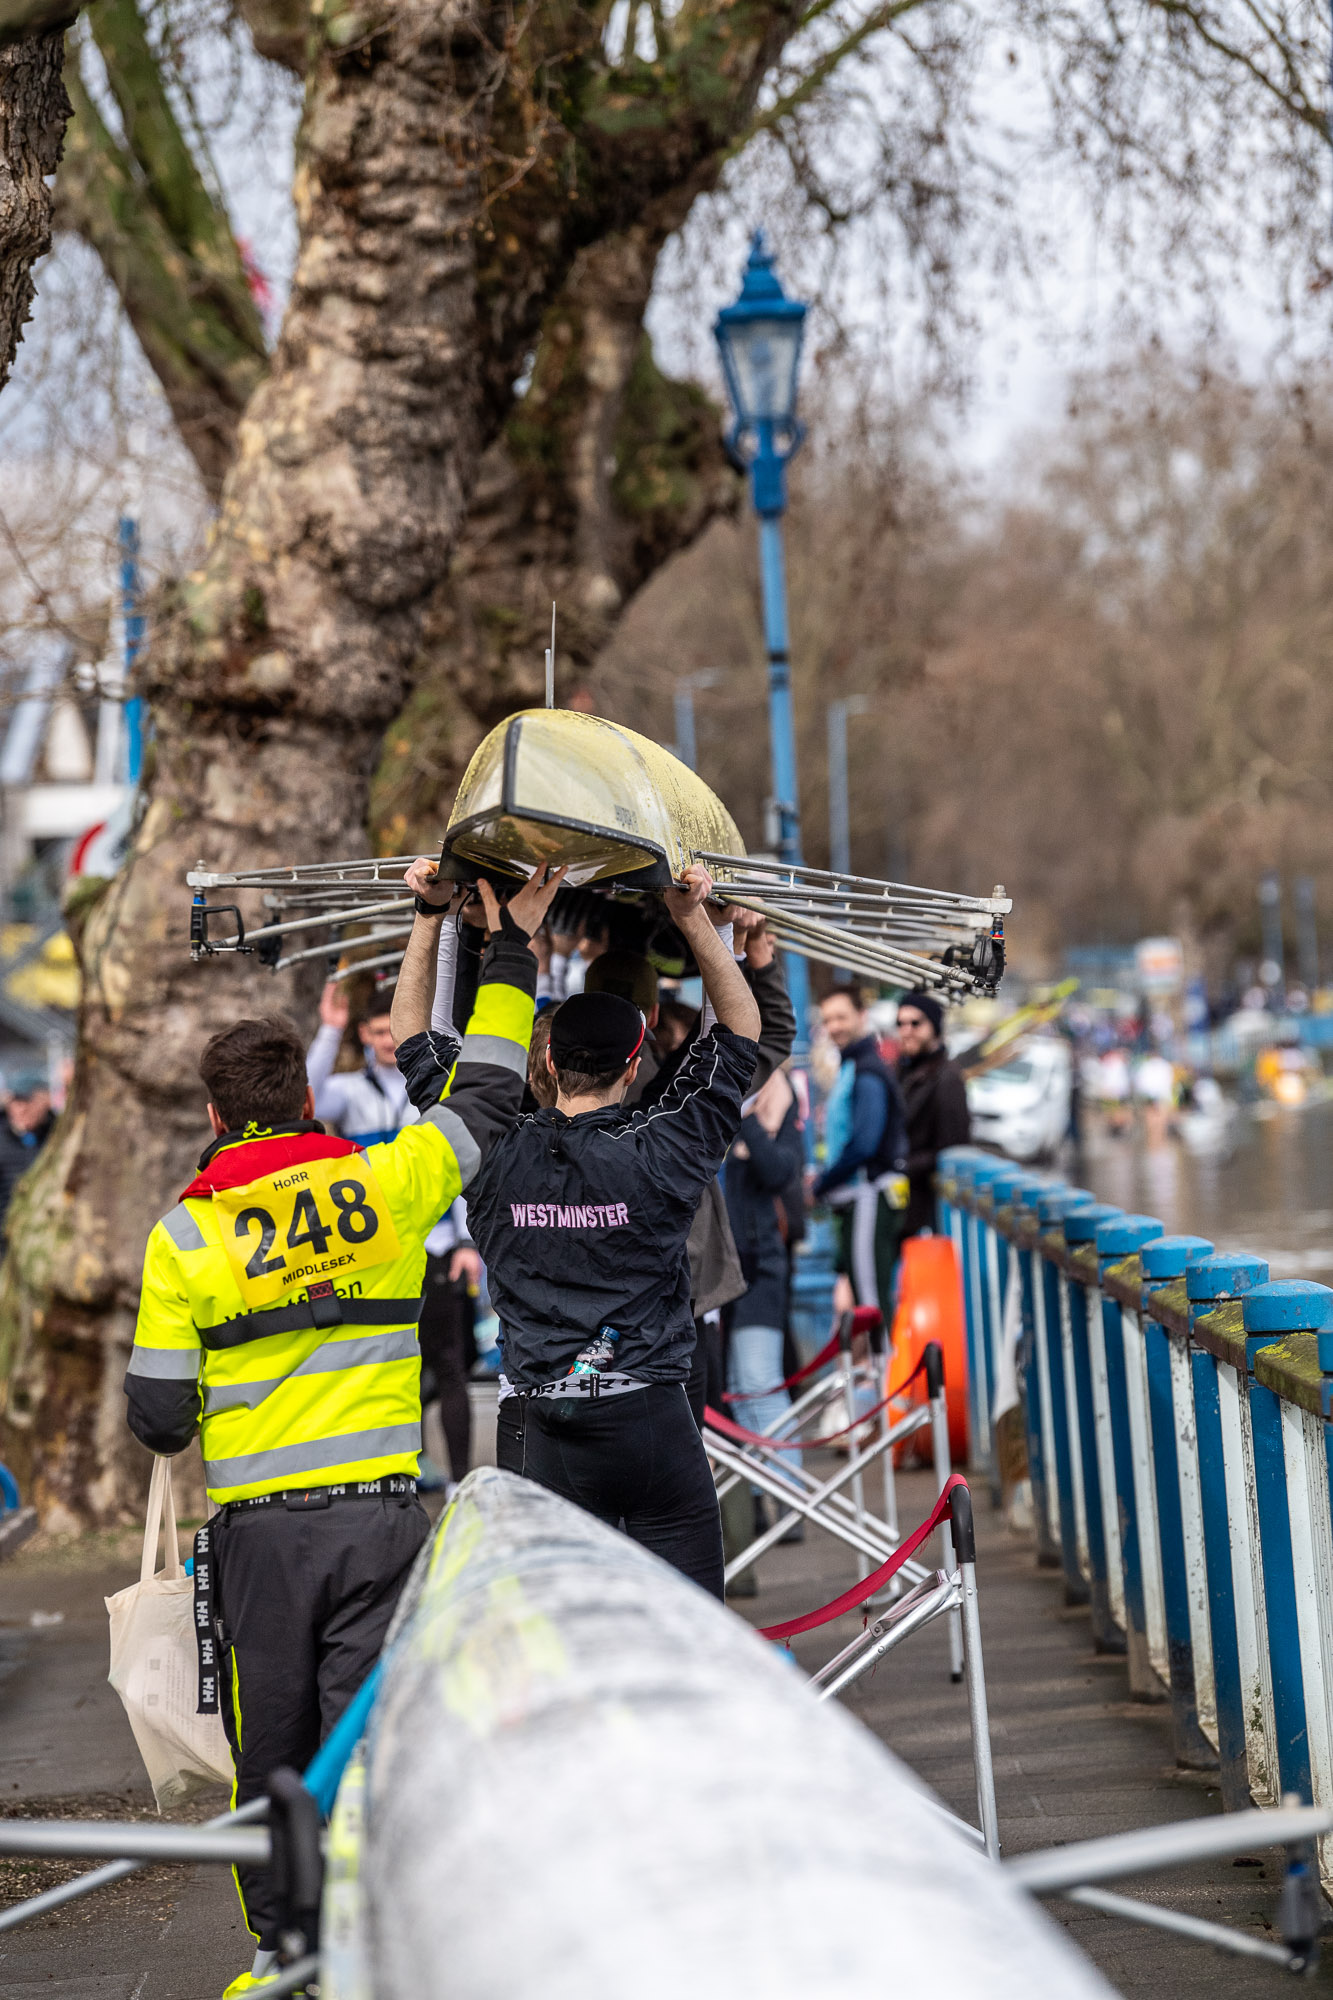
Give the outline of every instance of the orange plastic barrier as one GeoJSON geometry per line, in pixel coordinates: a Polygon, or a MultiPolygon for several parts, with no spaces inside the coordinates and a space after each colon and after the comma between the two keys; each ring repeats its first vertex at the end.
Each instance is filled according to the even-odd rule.
{"type": "MultiPolygon", "coordinates": [[[[904,1369],[915,1365],[928,1340],[939,1341],[943,1354],[951,1456],[956,1466],[968,1463],[967,1359],[963,1293],[955,1246],[949,1237],[919,1236],[907,1238],[901,1250],[899,1301],[893,1324],[889,1366],[893,1379],[901,1379],[904,1369]]],[[[931,1462],[931,1443],[927,1429],[917,1433],[896,1449],[897,1462],[931,1462]]],[[[927,1399],[924,1379],[919,1377],[903,1400],[909,1404],[927,1399]]]]}

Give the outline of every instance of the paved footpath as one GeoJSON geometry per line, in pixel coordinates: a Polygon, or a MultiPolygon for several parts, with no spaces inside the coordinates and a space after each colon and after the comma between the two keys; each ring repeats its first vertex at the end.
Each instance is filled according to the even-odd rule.
{"type": "MultiPolygon", "coordinates": [[[[1123,1664],[1092,1653],[1085,1613],[1064,1610],[1059,1577],[1035,1567],[1030,1544],[1013,1538],[985,1504],[978,1508],[980,1590],[1002,1832],[1007,1852],[1218,1811],[1216,1788],[1173,1772],[1164,1711],[1129,1701],[1123,1664]]],[[[120,1703],[106,1684],[106,1595],[136,1578],[138,1537],[119,1533],[56,1549],[30,1546],[0,1568],[0,1813],[87,1817],[155,1816],[120,1703]]],[[[227,1873],[202,1868],[151,1870],[0,1939],[0,2000],[217,2000],[228,1980],[248,1962],[250,1948],[227,1873]]],[[[956,1810],[976,1819],[964,1690],[949,1681],[941,1626],[910,1640],[847,1696],[849,1706],[956,1810]]],[[[1259,2000],[1283,1990],[1285,1974],[1058,1903],[1051,1908],[1122,1994],[1259,2000]]],[[[1269,1851],[1124,1888],[1262,1933],[1275,1905],[1281,1860],[1269,1851]]],[[[756,1623],[770,1622],[825,1601],[853,1578],[853,1566],[827,1538],[813,1534],[804,1545],[775,1551],[762,1564],[760,1596],[734,1605],[756,1623]]],[[[0,1906],[82,1868],[0,1860],[0,1906]]],[[[928,1476],[914,1473],[900,1480],[902,1519],[910,1525],[930,1507],[928,1476]]],[[[814,1666],[855,1628],[851,1625],[797,1641],[798,1658],[814,1666]]],[[[205,1818],[226,1804],[221,1791],[198,1800],[190,1816],[205,1818]]],[[[1304,1990],[1333,1995],[1333,1948],[1329,1966],[1304,1990]]],[[[884,1937],[886,1972],[892,1967],[892,1937],[884,1937]]]]}
{"type": "MultiPolygon", "coordinates": [[[[1031,1540],[1010,1534],[998,1513],[980,1496],[976,1510],[979,1597],[1003,1852],[1007,1854],[1220,1812],[1220,1795],[1206,1774],[1180,1774],[1172,1764],[1167,1709],[1130,1699],[1124,1661],[1093,1652],[1086,1609],[1066,1609],[1060,1573],[1037,1568],[1031,1540]]],[[[978,1823],[964,1687],[949,1682],[946,1628],[938,1621],[906,1642],[844,1696],[848,1708],[924,1778],[951,1808],[978,1823]]],[[[1291,1978],[1279,1968],[1229,1955],[1057,1900],[1047,1906],[1120,1993],[1174,2000],[1264,2000],[1285,1990],[1291,1978]]],[[[1281,1851],[1270,1850],[1107,1887],[1267,1936],[1284,1870],[1281,1851]]],[[[783,1566],[763,1565],[760,1597],[735,1605],[757,1624],[773,1623],[831,1599],[855,1577],[854,1560],[814,1533],[803,1546],[782,1550],[783,1566]]],[[[850,1639],[860,1620],[848,1619],[794,1642],[797,1657],[812,1670],[850,1639]]],[[[930,1511],[934,1488],[929,1474],[899,1477],[900,1519],[907,1530],[930,1511]]],[[[1333,1995],[1333,1943],[1330,1937],[1323,1967],[1302,1990],[1333,1995]]]]}

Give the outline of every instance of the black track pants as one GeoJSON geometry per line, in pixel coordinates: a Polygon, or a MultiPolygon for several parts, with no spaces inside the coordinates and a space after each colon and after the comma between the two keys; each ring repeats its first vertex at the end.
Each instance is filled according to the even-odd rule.
{"type": "Polygon", "coordinates": [[[718,1502],[709,1463],[682,1384],[654,1384],[630,1393],[593,1399],[529,1398],[524,1425],[524,1475],[582,1507],[614,1528],[622,1525],[631,1537],[719,1598],[723,1597],[723,1554],[718,1502]]]}
{"type": "MultiPolygon", "coordinates": [[[[408,1570],[429,1530],[427,1515],[414,1495],[335,1500],[325,1507],[232,1509],[217,1518],[213,1527],[216,1591],[226,1639],[221,1658],[221,1708],[237,1771],[235,1805],[265,1793],[269,1773],[283,1764],[302,1772],[375,1662],[408,1570]]],[[[278,1916],[263,1868],[241,1868],[236,1873],[246,1923],[262,1949],[277,1948],[278,1916]]]]}
{"type": "Polygon", "coordinates": [[[433,1379],[449,1461],[449,1476],[459,1483],[470,1469],[472,1430],[468,1377],[476,1356],[474,1329],[476,1305],[464,1281],[451,1281],[448,1276],[449,1257],[428,1257],[423,1292],[423,1307],[418,1329],[423,1362],[433,1379]]]}
{"type": "Polygon", "coordinates": [[[717,1314],[695,1320],[696,1342],[691,1364],[691,1373],[686,1385],[687,1397],[697,1428],[703,1431],[705,1406],[722,1409],[726,1378],[724,1335],[717,1314]]]}
{"type": "Polygon", "coordinates": [[[522,1399],[515,1394],[499,1400],[497,1407],[496,1432],[496,1461],[499,1468],[519,1475],[523,1474],[523,1430],[522,1399]]]}

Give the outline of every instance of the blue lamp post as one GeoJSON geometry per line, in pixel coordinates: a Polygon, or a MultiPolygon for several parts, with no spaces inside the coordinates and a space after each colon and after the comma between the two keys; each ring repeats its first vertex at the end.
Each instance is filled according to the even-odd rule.
{"type": "MultiPolygon", "coordinates": [[[[785,863],[802,863],[797,765],[791,689],[782,516],[786,508],[786,464],[802,442],[804,431],[796,416],[797,380],[807,305],[785,295],[763,232],[755,231],[739,298],[719,312],[714,328],[734,417],[727,444],[736,460],[748,470],[759,527],[761,580],[769,694],[773,825],[768,837],[785,863]]],[[[791,1320],[800,1348],[808,1355],[826,1338],[831,1318],[834,1276],[830,1225],[826,1219],[814,1219],[791,1277],[791,1320]]],[[[805,958],[788,952],[785,969],[797,1026],[793,1054],[802,1069],[808,1056],[809,981],[805,958]]],[[[813,1131],[806,1122],[807,1155],[812,1151],[813,1131]]]]}
{"type": "MultiPolygon", "coordinates": [[[[132,684],[132,676],[145,639],[146,621],[142,611],[139,563],[139,530],[136,520],[123,515],[119,520],[120,578],[124,644],[124,670],[126,685],[132,684]]],[[[143,751],[143,698],[137,695],[128,695],[124,704],[124,757],[126,781],[133,787],[138,785],[142,771],[143,751]]]]}
{"type": "MultiPolygon", "coordinates": [[[[763,612],[768,665],[774,841],[782,861],[799,864],[802,859],[796,753],[791,690],[782,517],[786,507],[786,465],[805,435],[795,415],[798,373],[806,305],[785,295],[763,232],[755,231],[739,298],[719,312],[714,329],[735,420],[727,440],[732,453],[748,469],[759,526],[763,612]]],[[[808,979],[804,960],[793,954],[788,957],[788,980],[797,1022],[796,1055],[807,1053],[808,979]]]]}

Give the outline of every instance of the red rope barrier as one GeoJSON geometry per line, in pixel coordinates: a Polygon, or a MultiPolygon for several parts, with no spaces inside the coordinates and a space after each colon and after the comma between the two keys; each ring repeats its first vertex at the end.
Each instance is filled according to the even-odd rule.
{"type": "MultiPolygon", "coordinates": [[[[756,1392],[724,1392],[723,1400],[727,1402],[747,1401],[774,1394],[797,1386],[835,1356],[840,1346],[840,1333],[836,1330],[832,1337],[814,1357],[802,1367],[771,1388],[756,1392]]],[[[879,1308],[855,1308],[853,1319],[853,1337],[869,1332],[883,1323],[879,1308]]]]}
{"type": "Polygon", "coordinates": [[[841,1342],[836,1332],[812,1360],[773,1387],[757,1392],[724,1392],[723,1400],[727,1402],[754,1400],[795,1387],[814,1373],[837,1354],[841,1342]]]}
{"type": "Polygon", "coordinates": [[[943,1488],[931,1513],[885,1562],[867,1578],[855,1584],[830,1603],[814,1611],[776,1625],[760,1629],[760,1636],[773,1641],[784,1640],[819,1627],[862,1605],[884,1585],[925,1542],[949,1510],[950,1496],[955,1488],[968,1486],[961,1474],[952,1474],[943,1488]]]}
{"type": "Polygon", "coordinates": [[[816,1449],[858,1430],[877,1415],[907,1390],[925,1366],[925,1350],[903,1381],[893,1387],[879,1403],[838,1430],[803,1439],[780,1440],[751,1431],[708,1406],[705,1410],[706,1421],[723,1435],[736,1441],[776,1450],[816,1449]]]}

